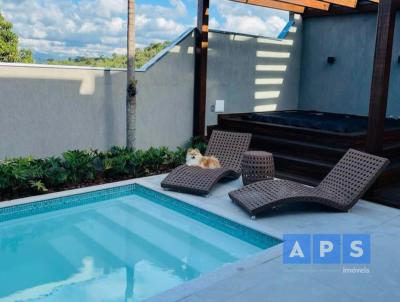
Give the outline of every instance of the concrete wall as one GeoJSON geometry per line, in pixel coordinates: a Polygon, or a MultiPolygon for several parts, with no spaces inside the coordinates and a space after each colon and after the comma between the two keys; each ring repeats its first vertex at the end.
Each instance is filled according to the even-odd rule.
{"type": "Polygon", "coordinates": [[[175,148],[182,145],[192,136],[193,130],[193,105],[194,83],[194,59],[193,55],[194,45],[194,39],[193,34],[190,34],[178,45],[169,50],[168,54],[154,64],[145,72],[138,72],[138,91],[137,126],[138,148],[148,148],[151,146],[167,146],[171,148],[175,148]]]}
{"type": "Polygon", "coordinates": [[[207,96],[207,124],[217,124],[217,114],[210,111],[216,100],[225,100],[225,113],[231,113],[293,109],[298,108],[298,101],[300,80],[302,19],[297,15],[294,25],[284,40],[273,39],[225,33],[210,32],[209,41],[207,96]]]}
{"type": "MultiPolygon", "coordinates": [[[[39,65],[33,66],[10,64],[0,64],[0,158],[30,155],[39,157],[58,154],[66,150],[92,148],[103,150],[115,145],[125,146],[125,94],[126,72],[122,70],[113,70],[109,71],[99,68],[86,68],[43,66],[39,65]]],[[[137,72],[139,87],[137,102],[137,147],[142,148],[164,145],[174,148],[190,138],[192,131],[193,99],[193,37],[190,35],[179,44],[173,48],[160,60],[145,72],[137,72]]]]}
{"type": "MultiPolygon", "coordinates": [[[[303,23],[303,44],[301,74],[301,83],[299,109],[313,109],[321,111],[367,115],[368,113],[376,30],[376,13],[305,19],[303,23]],[[336,56],[336,61],[332,66],[327,63],[327,56],[336,56]]],[[[387,116],[400,116],[400,65],[397,61],[400,51],[400,15],[397,15],[397,22],[396,26],[388,109],[387,116]]]]}
{"type": "Polygon", "coordinates": [[[0,158],[6,157],[31,155],[42,156],[57,154],[68,149],[85,148],[89,147],[103,149],[111,145],[122,145],[124,141],[124,129],[125,125],[123,113],[124,108],[122,84],[123,74],[117,71],[109,72],[98,69],[65,68],[22,66],[10,66],[1,63],[0,68],[0,158]]]}
{"type": "MultiPolygon", "coordinates": [[[[100,68],[61,67],[41,65],[0,64],[0,158],[30,155],[40,157],[58,154],[69,149],[84,149],[91,148],[103,150],[115,145],[123,146],[125,142],[125,92],[126,74],[125,70],[105,70],[100,68]]],[[[210,32],[207,113],[207,124],[215,124],[217,115],[210,110],[216,99],[225,99],[225,112],[246,112],[297,108],[298,104],[301,46],[301,21],[299,18],[285,40],[273,39],[219,32],[210,32]]],[[[153,146],[167,146],[173,148],[182,144],[192,136],[193,115],[194,59],[193,55],[194,43],[193,33],[189,32],[178,39],[177,45],[167,49],[166,54],[157,57],[141,71],[137,72],[138,86],[137,111],[137,147],[143,149],[153,146]]]]}

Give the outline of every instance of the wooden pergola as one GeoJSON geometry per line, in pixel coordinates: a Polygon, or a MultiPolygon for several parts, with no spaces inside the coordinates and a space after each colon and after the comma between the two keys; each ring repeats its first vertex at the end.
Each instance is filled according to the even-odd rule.
{"type": "MultiPolygon", "coordinates": [[[[371,87],[369,111],[369,118],[366,151],[373,154],[381,154],[383,147],[383,137],[387,106],[389,84],[391,64],[396,10],[400,8],[400,0],[319,0],[230,0],[236,2],[263,7],[272,8],[301,14],[304,18],[345,14],[351,14],[367,12],[377,12],[377,23],[375,52],[371,87]]],[[[195,75],[194,112],[194,136],[205,136],[207,72],[208,32],[210,0],[198,0],[198,23],[196,31],[196,52],[195,75]]]]}

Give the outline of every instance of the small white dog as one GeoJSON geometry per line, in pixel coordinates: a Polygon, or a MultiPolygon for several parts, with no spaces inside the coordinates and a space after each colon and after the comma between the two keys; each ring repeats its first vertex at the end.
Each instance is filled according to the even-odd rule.
{"type": "Polygon", "coordinates": [[[220,162],[219,161],[216,157],[212,156],[203,156],[198,149],[189,148],[187,152],[186,159],[186,164],[189,166],[198,166],[205,169],[212,169],[221,168],[220,162]]]}

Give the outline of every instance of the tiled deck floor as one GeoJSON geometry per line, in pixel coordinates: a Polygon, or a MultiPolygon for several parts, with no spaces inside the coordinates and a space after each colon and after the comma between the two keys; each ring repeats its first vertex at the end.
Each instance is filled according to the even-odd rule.
{"type": "Polygon", "coordinates": [[[228,274],[218,276],[218,272],[187,283],[153,298],[149,301],[211,302],[218,301],[242,302],[291,301],[331,301],[335,302],[354,301],[388,302],[393,301],[400,301],[400,210],[360,200],[350,213],[335,213],[317,208],[280,210],[253,221],[239,208],[230,202],[226,193],[242,185],[240,180],[217,186],[207,198],[165,191],[161,189],[159,184],[163,176],[154,176],[137,181],[146,186],[236,221],[277,236],[281,236],[286,233],[370,233],[372,249],[371,264],[367,266],[370,270],[369,274],[347,274],[342,272],[342,266],[330,265],[289,266],[282,263],[282,245],[273,248],[268,259],[242,267],[228,274]]]}

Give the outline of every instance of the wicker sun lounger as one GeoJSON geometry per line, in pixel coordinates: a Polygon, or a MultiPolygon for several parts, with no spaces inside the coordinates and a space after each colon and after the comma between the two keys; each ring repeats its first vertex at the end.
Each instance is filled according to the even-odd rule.
{"type": "Polygon", "coordinates": [[[253,218],[265,211],[283,204],[305,202],[322,204],[340,211],[346,211],[350,210],[372,185],[389,162],[387,159],[350,149],[319,185],[316,187],[309,187],[302,184],[291,181],[283,180],[270,180],[258,182],[229,193],[230,198],[250,214],[253,218]]]}
{"type": "Polygon", "coordinates": [[[214,156],[219,159],[222,168],[214,169],[205,169],[193,166],[182,165],[173,170],[161,183],[161,187],[176,191],[199,195],[207,195],[216,183],[223,179],[237,179],[241,174],[241,162],[243,154],[249,147],[251,139],[251,134],[218,131],[214,130],[212,133],[205,155],[210,156],[214,156]]]}

